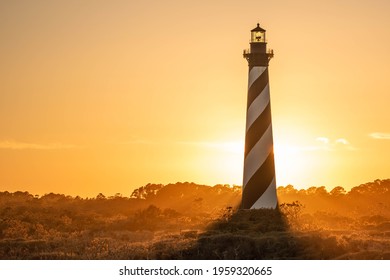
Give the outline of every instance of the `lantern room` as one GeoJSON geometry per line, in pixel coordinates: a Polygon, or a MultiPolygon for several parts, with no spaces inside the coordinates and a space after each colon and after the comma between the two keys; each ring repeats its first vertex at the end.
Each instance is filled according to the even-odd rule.
{"type": "Polygon", "coordinates": [[[258,23],[256,28],[252,29],[251,32],[251,43],[265,43],[266,41],[266,30],[260,27],[259,23],[258,23]]]}

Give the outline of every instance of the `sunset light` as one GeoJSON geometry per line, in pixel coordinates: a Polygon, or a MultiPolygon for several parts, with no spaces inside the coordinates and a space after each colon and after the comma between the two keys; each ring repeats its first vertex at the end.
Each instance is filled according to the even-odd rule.
{"type": "Polygon", "coordinates": [[[384,278],[389,272],[390,248],[390,15],[390,1],[329,0],[325,1],[296,0],[292,1],[218,0],[207,1],[159,0],[0,0],[0,260],[0,279],[139,279],[248,279],[347,279],[384,278]],[[311,265],[308,260],[331,260],[311,265]],[[51,260],[51,265],[40,265],[43,260],[51,260]],[[362,260],[351,265],[343,260],[362,260]]]}
{"type": "Polygon", "coordinates": [[[342,186],[348,189],[361,183],[389,177],[390,130],[388,66],[390,62],[389,5],[386,1],[361,2],[351,1],[329,1],[323,2],[303,1],[220,1],[192,3],[185,1],[56,1],[6,1],[0,4],[0,131],[0,189],[10,191],[24,190],[39,195],[52,192],[94,198],[98,193],[130,195],[134,189],[152,183],[192,182],[213,185],[220,184],[243,185],[243,175],[248,69],[247,61],[242,57],[242,50],[249,47],[250,31],[258,23],[267,30],[267,37],[251,38],[260,42],[266,41],[275,54],[269,65],[269,79],[277,186],[292,184],[297,188],[342,186]]]}

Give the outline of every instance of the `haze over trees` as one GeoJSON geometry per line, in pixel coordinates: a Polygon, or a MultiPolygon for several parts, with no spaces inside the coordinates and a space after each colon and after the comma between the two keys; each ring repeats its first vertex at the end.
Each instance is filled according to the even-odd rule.
{"type": "Polygon", "coordinates": [[[0,192],[0,259],[7,259],[338,259],[390,259],[390,178],[362,184],[347,191],[340,186],[329,191],[323,186],[299,190],[290,185],[278,188],[279,210],[256,210],[252,211],[238,210],[241,197],[241,187],[225,185],[207,186],[188,182],[164,185],[160,184],[148,184],[133,191],[129,198],[119,194],[108,197],[101,193],[92,198],[74,197],[51,193],[40,197],[26,192],[0,192]]]}

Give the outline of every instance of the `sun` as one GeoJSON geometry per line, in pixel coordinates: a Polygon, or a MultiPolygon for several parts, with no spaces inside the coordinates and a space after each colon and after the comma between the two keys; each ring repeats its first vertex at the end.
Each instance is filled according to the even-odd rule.
{"type": "Polygon", "coordinates": [[[274,146],[275,166],[276,172],[276,178],[278,186],[291,184],[295,183],[302,184],[307,176],[311,167],[311,162],[310,158],[307,153],[297,147],[291,145],[275,143],[274,146]]]}

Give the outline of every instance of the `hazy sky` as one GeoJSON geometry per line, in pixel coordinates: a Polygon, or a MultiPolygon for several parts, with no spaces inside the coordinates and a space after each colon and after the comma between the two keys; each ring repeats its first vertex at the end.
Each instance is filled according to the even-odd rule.
{"type": "Polygon", "coordinates": [[[203,1],[170,0],[166,1],[102,1],[2,0],[0,8],[0,191],[26,190],[35,194],[54,192],[92,197],[101,192],[109,196],[118,192],[128,196],[133,189],[149,183],[171,183],[186,181],[212,185],[219,183],[242,185],[243,147],[244,140],[248,67],[241,50],[249,47],[250,30],[259,22],[267,31],[268,45],[276,54],[269,67],[276,162],[277,185],[293,184],[296,188],[325,185],[330,189],[338,185],[348,188],[366,182],[390,177],[390,81],[389,77],[390,53],[390,2],[386,0],[272,1],[225,0],[203,1]]]}

